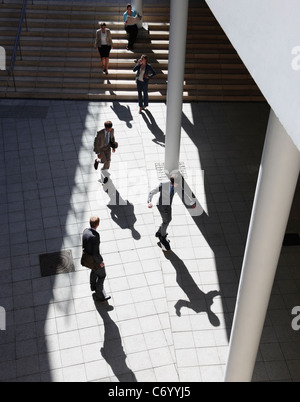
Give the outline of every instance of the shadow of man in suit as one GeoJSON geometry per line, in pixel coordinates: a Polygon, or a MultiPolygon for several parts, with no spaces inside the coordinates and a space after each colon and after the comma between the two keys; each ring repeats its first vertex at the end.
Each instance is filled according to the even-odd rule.
{"type": "Polygon", "coordinates": [[[111,180],[103,187],[105,192],[107,192],[110,199],[107,206],[111,211],[111,217],[116,224],[118,224],[121,229],[131,229],[132,236],[135,240],[139,240],[141,237],[140,233],[136,230],[134,226],[137,220],[134,211],[134,205],[127,200],[126,201],[123,199],[111,180]]]}
{"type": "Polygon", "coordinates": [[[209,320],[212,325],[216,327],[220,325],[220,321],[216,314],[211,311],[211,307],[213,304],[213,299],[221,293],[217,290],[208,292],[207,294],[200,290],[191,275],[183,261],[172,251],[169,252],[164,255],[172,264],[176,272],[176,280],[178,284],[187,296],[189,300],[178,300],[174,306],[176,311],[177,316],[181,317],[181,309],[184,307],[191,309],[197,313],[206,312],[209,320]]]}
{"type": "Polygon", "coordinates": [[[103,320],[104,326],[104,341],[103,346],[100,350],[101,355],[110,366],[114,374],[120,382],[137,382],[135,375],[132,371],[127,365],[126,360],[127,356],[124,351],[121,337],[119,329],[115,322],[112,319],[108,313],[114,309],[114,307],[104,303],[95,302],[96,308],[103,320]]]}

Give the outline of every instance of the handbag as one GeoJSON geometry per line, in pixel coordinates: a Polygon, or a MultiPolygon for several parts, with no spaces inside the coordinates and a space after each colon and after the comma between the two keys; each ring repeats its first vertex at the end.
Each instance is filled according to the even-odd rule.
{"type": "Polygon", "coordinates": [[[98,266],[93,257],[93,256],[87,253],[83,250],[82,256],[81,259],[81,265],[93,270],[99,269],[98,268],[98,266]]]}

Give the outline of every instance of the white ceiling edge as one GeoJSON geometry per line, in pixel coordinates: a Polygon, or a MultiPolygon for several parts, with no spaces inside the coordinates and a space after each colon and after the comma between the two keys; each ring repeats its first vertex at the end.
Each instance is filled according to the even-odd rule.
{"type": "Polygon", "coordinates": [[[262,93],[299,150],[300,150],[300,0],[205,0],[258,86],[262,93]]]}

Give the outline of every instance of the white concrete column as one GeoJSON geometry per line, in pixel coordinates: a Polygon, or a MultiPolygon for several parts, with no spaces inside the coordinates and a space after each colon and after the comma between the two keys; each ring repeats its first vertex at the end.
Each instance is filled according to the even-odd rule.
{"type": "Polygon", "coordinates": [[[271,110],[266,137],[249,230],[235,312],[225,377],[225,382],[250,382],[252,377],[271,292],[281,250],[284,236],[297,183],[300,167],[300,153],[272,110],[271,110]]]}
{"type": "Polygon", "coordinates": [[[166,127],[165,150],[165,170],[170,173],[179,169],[180,142],[181,138],[182,108],[184,81],[185,62],[186,48],[186,44],[188,17],[188,12],[189,0],[171,0],[170,21],[170,31],[168,69],[167,105],[167,118],[166,127]]]}
{"type": "MultiPolygon", "coordinates": [[[[141,16],[143,16],[143,0],[132,0],[132,5],[135,12],[141,16]]],[[[142,20],[138,22],[137,25],[139,29],[143,27],[143,25],[142,20]]]]}
{"type": "Polygon", "coordinates": [[[132,0],[132,4],[133,8],[137,14],[142,15],[143,15],[143,0],[132,0]]]}

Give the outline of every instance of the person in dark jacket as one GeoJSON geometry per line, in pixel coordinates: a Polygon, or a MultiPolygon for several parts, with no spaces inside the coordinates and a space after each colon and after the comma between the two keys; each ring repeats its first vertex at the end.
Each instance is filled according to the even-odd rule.
{"type": "Polygon", "coordinates": [[[156,237],[160,237],[167,238],[167,229],[172,219],[172,203],[175,192],[178,185],[175,181],[175,177],[171,176],[169,181],[167,182],[160,183],[159,186],[154,189],[149,193],[148,198],[148,207],[152,208],[153,204],[152,203],[152,199],[155,194],[160,193],[159,198],[157,203],[157,207],[162,218],[162,223],[159,228],[155,235],[156,237]]]}
{"type": "Polygon", "coordinates": [[[108,171],[110,167],[111,159],[111,149],[113,153],[114,153],[118,147],[118,143],[115,140],[113,125],[112,121],[107,121],[103,124],[105,128],[97,132],[97,134],[94,140],[94,151],[98,157],[94,163],[94,167],[97,171],[99,162],[103,163],[101,179],[104,185],[108,180],[108,171]]]}
{"type": "Polygon", "coordinates": [[[148,64],[148,55],[142,55],[133,70],[136,74],[136,79],[138,94],[138,100],[140,109],[139,112],[140,114],[148,105],[148,84],[149,80],[157,74],[150,64],[148,64]],[[144,102],[143,99],[143,94],[144,96],[144,102]]]}
{"type": "Polygon", "coordinates": [[[167,230],[169,225],[172,220],[172,204],[174,196],[177,193],[187,206],[189,208],[195,208],[196,204],[195,200],[184,188],[184,182],[182,177],[180,173],[174,174],[170,177],[169,181],[161,182],[155,189],[151,190],[148,196],[148,209],[153,207],[152,201],[154,194],[160,194],[157,203],[157,208],[162,218],[162,222],[159,228],[155,234],[155,236],[159,238],[162,244],[166,246],[169,250],[169,241],[167,238],[167,230]]]}
{"type": "Polygon", "coordinates": [[[94,300],[103,302],[108,300],[112,297],[106,295],[104,288],[104,281],[106,277],[105,265],[102,257],[100,253],[100,236],[96,229],[99,227],[100,221],[99,217],[91,217],[90,222],[90,228],[85,229],[83,233],[82,239],[82,243],[84,259],[82,259],[82,265],[86,266],[91,269],[90,282],[91,290],[96,292],[93,295],[94,300]]]}

